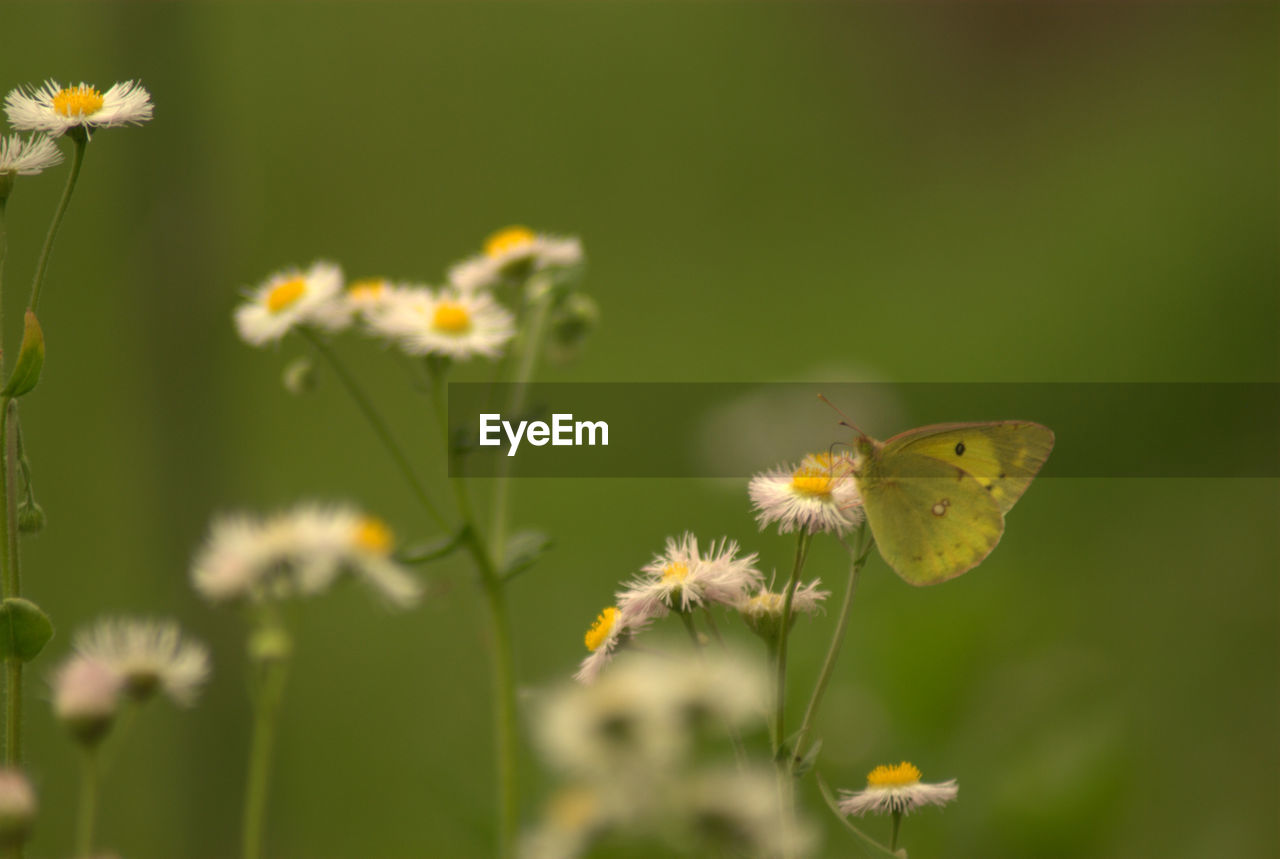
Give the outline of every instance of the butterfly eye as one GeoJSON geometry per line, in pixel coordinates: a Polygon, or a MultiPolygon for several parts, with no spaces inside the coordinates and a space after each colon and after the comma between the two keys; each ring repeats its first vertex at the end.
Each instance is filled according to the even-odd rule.
{"type": "Polygon", "coordinates": [[[961,441],[956,444],[955,448],[955,452],[957,456],[961,456],[965,451],[965,444],[961,441]]]}

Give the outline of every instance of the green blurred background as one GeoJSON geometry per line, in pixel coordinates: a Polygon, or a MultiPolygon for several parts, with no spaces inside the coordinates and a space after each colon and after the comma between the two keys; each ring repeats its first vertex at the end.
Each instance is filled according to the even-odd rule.
{"type": "MultiPolygon", "coordinates": [[[[382,514],[407,538],[429,533],[411,497],[332,379],[301,400],[281,391],[280,370],[301,344],[258,352],[237,341],[229,317],[240,291],[283,265],[333,258],[350,273],[436,281],[491,230],[514,222],[583,236],[604,321],[584,361],[546,371],[546,380],[1278,381],[1277,12],[1274,4],[1106,4],[512,3],[139,4],[6,2],[0,10],[0,84],[141,79],[157,104],[151,125],[95,135],[41,303],[49,354],[42,386],[23,403],[23,427],[49,528],[25,546],[25,591],[53,614],[61,633],[33,671],[29,757],[44,807],[32,856],[67,856],[76,784],[74,750],[49,718],[43,680],[76,629],[104,612],[173,615],[214,648],[216,675],[196,711],[146,710],[120,748],[105,788],[99,841],[131,858],[235,856],[248,725],[240,617],[199,603],[186,581],[189,560],[215,510],[271,508],[304,497],[353,499],[382,514]]],[[[910,758],[929,779],[959,778],[959,802],[907,822],[903,840],[914,856],[1273,856],[1279,852],[1277,480],[1055,480],[1041,479],[1014,513],[1003,545],[979,570],[943,587],[913,590],[874,560],[859,592],[850,638],[820,723],[823,773],[832,784],[858,788],[873,764],[910,758]]],[[[464,563],[432,569],[432,599],[411,614],[390,617],[354,590],[306,605],[284,716],[268,841],[273,858],[484,856],[490,852],[491,774],[485,617],[464,563]]],[[[555,534],[555,552],[514,586],[520,683],[532,687],[566,677],[582,654],[581,634],[616,586],[680,530],[737,537],[770,567],[787,565],[792,541],[756,532],[741,482],[601,480],[527,480],[516,485],[514,519],[555,534]]],[[[20,183],[10,203],[5,344],[17,344],[21,300],[66,168],[20,183]]],[[[432,461],[426,409],[394,362],[367,342],[340,343],[425,465],[432,461]]],[[[794,688],[805,690],[824,651],[832,614],[796,630],[794,688]]],[[[818,545],[810,569],[835,585],[844,574],[837,548],[818,545]]],[[[828,830],[824,855],[857,855],[856,847],[810,803],[828,830]]],[[[527,817],[546,785],[526,759],[527,817]]],[[[1213,426],[1170,425],[1167,430],[1214,444],[1213,426]]]]}

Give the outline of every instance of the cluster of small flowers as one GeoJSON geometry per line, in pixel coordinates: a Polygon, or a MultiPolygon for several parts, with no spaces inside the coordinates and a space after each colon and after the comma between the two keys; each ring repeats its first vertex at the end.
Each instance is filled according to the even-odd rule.
{"type": "Polygon", "coordinates": [[[81,743],[92,746],[104,737],[118,712],[121,694],[141,704],[161,692],[181,707],[192,706],[209,674],[209,653],[203,645],[184,638],[177,624],[170,621],[108,619],[77,635],[74,641],[74,653],[61,664],[52,678],[52,701],[55,714],[81,743]]]}
{"type": "Polygon", "coordinates": [[[345,570],[351,572],[393,607],[407,608],[416,604],[422,594],[421,584],[392,557],[394,538],[386,524],[349,506],[306,503],[261,519],[245,514],[226,515],[213,521],[207,540],[194,560],[191,575],[196,590],[210,602],[252,601],[297,596],[310,596],[326,591],[345,570]]]}
{"type": "Polygon", "coordinates": [[[82,133],[86,138],[94,129],[144,123],[152,117],[153,108],[148,91],[134,81],[115,84],[104,93],[85,83],[66,87],[51,79],[39,88],[15,88],[5,97],[5,110],[9,123],[15,130],[36,132],[27,138],[15,135],[0,138],[0,175],[34,175],[61,162],[62,156],[54,139],[70,132],[82,133]]]}
{"type": "MultiPolygon", "coordinates": [[[[488,238],[484,253],[455,265],[449,272],[449,284],[438,290],[422,284],[395,283],[379,278],[359,280],[345,286],[341,268],[333,263],[316,262],[307,270],[288,269],[275,274],[249,293],[247,302],[235,310],[235,323],[243,340],[258,347],[278,341],[297,326],[307,326],[327,333],[343,330],[358,322],[366,333],[383,339],[410,355],[433,355],[456,360],[498,357],[517,333],[515,316],[497,300],[492,290],[505,284],[529,282],[531,289],[551,288],[580,267],[584,258],[579,240],[541,235],[523,227],[510,227],[488,238]]],[[[579,306],[568,302],[566,308],[579,306]]]]}
{"type": "Polygon", "coordinates": [[[770,687],[763,663],[732,653],[710,652],[680,660],[636,653],[621,657],[609,674],[590,686],[570,685],[548,696],[535,711],[535,738],[542,755],[566,780],[553,796],[538,827],[526,833],[521,852],[526,858],[578,856],[605,833],[660,840],[692,855],[802,855],[812,846],[811,830],[795,824],[780,802],[775,774],[769,768],[721,763],[698,740],[731,732],[735,737],[762,724],[770,687]]]}

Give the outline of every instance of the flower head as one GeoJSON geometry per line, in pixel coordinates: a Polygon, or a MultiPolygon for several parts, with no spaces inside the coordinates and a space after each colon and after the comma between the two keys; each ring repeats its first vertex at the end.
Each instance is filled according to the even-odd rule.
{"type": "Polygon", "coordinates": [[[0,848],[9,849],[23,844],[28,838],[37,810],[37,802],[34,790],[25,774],[18,768],[0,768],[0,848]]]}
{"type": "Polygon", "coordinates": [[[5,98],[5,110],[10,123],[15,129],[42,131],[57,137],[76,127],[83,127],[87,133],[97,128],[142,124],[152,118],[153,108],[148,91],[135,81],[116,83],[104,93],[86,83],[65,87],[51,79],[41,87],[30,90],[15,87],[5,98]]]}
{"type": "Polygon", "coordinates": [[[279,340],[296,325],[311,325],[331,331],[343,328],[350,320],[350,308],[340,298],[343,276],[340,268],[332,263],[316,262],[307,270],[288,269],[274,274],[247,296],[248,301],[235,310],[235,322],[241,337],[250,344],[260,346],[279,340]]]}
{"type": "Polygon", "coordinates": [[[749,483],[749,493],[759,526],[763,529],[773,522],[779,523],[779,533],[796,531],[846,533],[862,521],[863,515],[860,496],[853,476],[852,461],[846,456],[835,457],[825,454],[811,454],[794,467],[785,466],[754,476],[749,483]]]}
{"type": "MultiPolygon", "coordinates": [[[[763,588],[738,606],[739,611],[750,628],[767,640],[773,640],[781,630],[786,594],[763,588]]],[[[829,591],[819,590],[820,580],[816,579],[806,584],[798,584],[792,596],[791,613],[791,626],[801,614],[814,615],[821,607],[821,602],[830,595],[829,591]]]]}
{"type": "Polygon", "coordinates": [[[583,683],[592,683],[600,671],[613,657],[616,650],[629,639],[631,635],[644,625],[644,620],[633,624],[627,621],[617,607],[611,606],[604,609],[584,636],[584,642],[589,653],[582,662],[578,671],[573,678],[583,683]]]}
{"type": "Polygon", "coordinates": [[[495,358],[515,335],[514,317],[489,295],[448,290],[437,292],[424,288],[400,288],[391,291],[381,302],[366,309],[365,318],[370,330],[391,340],[407,353],[415,355],[438,355],[463,360],[476,356],[495,358]]]}
{"type": "Polygon", "coordinates": [[[555,269],[566,269],[579,265],[584,257],[578,238],[560,238],[537,233],[524,226],[511,226],[488,236],[482,254],[465,260],[452,267],[448,273],[450,284],[462,292],[475,292],[505,282],[520,282],[534,272],[555,269]]]}
{"type": "Polygon", "coordinates": [[[87,746],[95,745],[106,735],[118,710],[123,678],[107,663],[97,658],[77,654],[72,656],[57,669],[52,679],[53,705],[55,716],[68,727],[79,741],[87,746]]]}
{"type": "Polygon", "coordinates": [[[956,798],[958,788],[955,779],[935,784],[920,782],[920,769],[905,761],[893,766],[881,765],[872,770],[867,777],[867,787],[859,792],[842,791],[839,806],[841,813],[852,815],[863,815],[867,813],[886,813],[907,814],[925,805],[942,806],[956,798]]]}
{"type": "Polygon", "coordinates": [[[191,706],[209,674],[209,655],[204,645],[182,638],[178,625],[172,622],[108,619],[76,636],[75,649],[79,655],[105,663],[120,677],[126,694],[138,701],[149,699],[156,691],[161,690],[180,706],[191,706]]]}
{"type": "Polygon", "coordinates": [[[17,135],[0,138],[0,174],[34,175],[62,162],[62,153],[52,139],[44,135],[35,135],[25,138],[17,135]]]}
{"type": "Polygon", "coordinates": [[[686,533],[679,538],[667,538],[666,550],[642,569],[642,575],[631,582],[618,596],[618,606],[627,622],[632,624],[664,616],[671,610],[685,611],[711,603],[737,608],[751,590],[762,585],[763,576],[755,567],[756,553],[738,558],[739,544],[726,538],[712,544],[705,554],[699,551],[697,539],[692,533],[686,533]]]}

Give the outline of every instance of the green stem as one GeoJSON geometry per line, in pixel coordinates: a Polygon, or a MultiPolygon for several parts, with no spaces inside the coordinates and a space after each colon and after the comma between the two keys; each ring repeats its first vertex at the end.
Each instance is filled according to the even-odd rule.
{"type": "Polygon", "coordinates": [[[712,634],[722,649],[726,648],[726,644],[719,630],[712,611],[709,605],[704,604],[703,609],[707,624],[712,634]]]}
{"type": "MultiPolygon", "coordinates": [[[[3,560],[0,564],[4,598],[15,598],[21,595],[17,521],[17,450],[15,425],[17,416],[16,403],[7,398],[0,400],[0,440],[4,448],[3,465],[0,469],[0,537],[3,560]]],[[[23,709],[23,662],[15,656],[6,661],[5,756],[6,765],[13,767],[21,765],[22,757],[23,709]]]]}
{"type": "MultiPolygon", "coordinates": [[[[3,371],[4,362],[3,343],[3,283],[4,265],[7,255],[7,230],[6,213],[8,197],[8,193],[0,190],[0,378],[4,378],[3,371]]],[[[5,183],[4,179],[0,176],[0,184],[5,183]]],[[[11,182],[12,178],[7,181],[11,182]]]]}
{"type": "Polygon", "coordinates": [[[776,670],[776,693],[773,748],[776,757],[785,741],[786,676],[788,644],[791,622],[792,604],[800,573],[805,561],[811,537],[810,531],[802,530],[798,536],[794,564],[787,583],[777,649],[776,670]]]}
{"type": "Polygon", "coordinates": [[[243,822],[243,859],[261,859],[263,852],[263,842],[272,756],[287,671],[287,662],[284,656],[267,662],[262,667],[261,684],[254,701],[254,722],[247,776],[243,822]]]}
{"type": "Polygon", "coordinates": [[[865,521],[859,529],[856,547],[851,553],[849,577],[838,621],[820,673],[806,709],[796,740],[792,758],[794,771],[794,761],[802,757],[804,745],[814,718],[823,698],[848,627],[853,599],[860,571],[865,564],[870,546],[866,545],[867,526],[865,521]]]}
{"type": "Polygon", "coordinates": [[[76,849],[75,856],[79,859],[90,859],[93,855],[93,843],[97,804],[98,784],[97,749],[91,746],[84,748],[81,771],[81,784],[76,835],[76,849]]]}
{"type": "Polygon", "coordinates": [[[840,811],[838,802],[829,787],[823,779],[815,774],[816,779],[822,796],[828,807],[844,827],[867,846],[878,854],[889,857],[899,857],[900,854],[895,853],[857,827],[849,820],[847,815],[840,811]]]}
{"type": "Polygon", "coordinates": [[[387,423],[357,381],[334,352],[316,333],[304,327],[299,330],[331,367],[397,465],[422,506],[441,528],[449,531],[449,525],[432,501],[401,447],[392,434],[387,423]]]}
{"type": "Polygon", "coordinates": [[[84,158],[88,137],[84,130],[77,128],[68,133],[67,137],[73,140],[75,147],[67,183],[55,212],[47,234],[36,266],[28,308],[34,311],[37,306],[43,281],[55,239],[75,188],[84,158]]]}
{"type": "Polygon", "coordinates": [[[892,812],[892,830],[889,848],[891,851],[896,850],[899,834],[902,816],[902,812],[896,810],[892,812]]]}
{"type": "MultiPolygon", "coordinates": [[[[516,417],[524,407],[527,388],[533,377],[537,359],[542,349],[549,316],[554,297],[549,287],[531,303],[531,316],[528,327],[521,332],[518,348],[519,359],[505,412],[516,417]]],[[[490,552],[496,563],[501,563],[505,553],[506,523],[509,494],[509,458],[500,458],[492,496],[490,535],[490,552]]],[[[527,289],[540,285],[534,280],[527,289]]]]}
{"type": "Polygon", "coordinates": [[[696,651],[701,651],[702,647],[702,643],[690,613],[685,611],[677,610],[677,613],[690,637],[696,651]]]}

